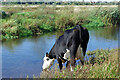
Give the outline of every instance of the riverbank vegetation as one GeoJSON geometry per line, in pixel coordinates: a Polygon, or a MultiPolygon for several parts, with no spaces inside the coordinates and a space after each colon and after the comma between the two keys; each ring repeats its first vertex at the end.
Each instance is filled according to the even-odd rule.
{"type": "Polygon", "coordinates": [[[59,71],[57,63],[54,68],[53,66],[52,69],[50,71],[42,72],[40,76],[40,78],[120,78],[119,72],[120,74],[118,67],[119,69],[118,58],[118,49],[113,49],[109,50],[109,49],[104,50],[100,49],[102,50],[89,51],[88,50],[87,55],[91,55],[95,54],[95,57],[90,57],[88,62],[85,63],[85,65],[81,65],[81,64],[76,65],[76,66],[73,72],[71,72],[65,68],[64,68],[62,72],[60,72],[60,69],[59,71]]]}
{"type": "Polygon", "coordinates": [[[64,30],[69,29],[75,26],[76,25],[81,25],[89,29],[93,28],[97,28],[97,29],[101,27],[108,26],[108,27],[114,25],[118,25],[120,20],[120,12],[117,7],[88,7],[75,7],[71,5],[69,6],[60,7],[56,7],[56,5],[48,5],[42,4],[41,6],[37,7],[9,7],[3,7],[1,10],[0,16],[1,14],[2,16],[2,18],[0,22],[2,23],[2,27],[1,30],[2,34],[0,34],[0,39],[2,40],[7,39],[11,39],[23,37],[33,36],[40,35],[46,32],[50,32],[58,30],[64,30]]]}

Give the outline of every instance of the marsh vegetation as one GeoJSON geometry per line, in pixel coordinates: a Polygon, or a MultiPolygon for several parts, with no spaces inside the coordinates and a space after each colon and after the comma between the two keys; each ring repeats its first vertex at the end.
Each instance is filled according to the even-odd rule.
{"type": "Polygon", "coordinates": [[[109,27],[113,25],[118,25],[120,20],[120,12],[117,7],[100,7],[102,6],[94,7],[79,7],[81,6],[76,7],[72,5],[68,6],[58,7],[55,6],[57,5],[49,5],[47,6],[43,4],[44,5],[42,5],[38,7],[9,7],[3,7],[1,10],[2,19],[1,20],[2,26],[1,30],[2,34],[1,33],[0,38],[1,40],[6,39],[10,39],[24,37],[40,35],[46,32],[50,32],[59,30],[63,30],[69,29],[75,26],[76,25],[81,25],[89,29],[99,29],[100,27],[104,27],[109,26],[109,27]]]}

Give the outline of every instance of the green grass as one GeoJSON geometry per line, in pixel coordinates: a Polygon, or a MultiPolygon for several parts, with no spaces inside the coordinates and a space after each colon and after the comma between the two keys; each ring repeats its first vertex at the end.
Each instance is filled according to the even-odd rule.
{"type": "Polygon", "coordinates": [[[104,27],[104,23],[97,17],[91,17],[87,20],[89,20],[89,23],[82,25],[85,27],[89,29],[91,28],[95,29],[96,28],[104,27]]]}
{"type": "Polygon", "coordinates": [[[74,8],[72,7],[65,7],[61,8],[51,7],[47,7],[44,5],[42,5],[42,6],[34,8],[26,8],[18,7],[17,9],[13,7],[9,8],[2,8],[2,13],[4,14],[0,14],[1,15],[3,16],[1,21],[0,21],[2,24],[2,35],[0,35],[0,39],[2,40],[6,39],[10,39],[23,37],[27,37],[36,35],[40,35],[47,32],[50,32],[58,30],[63,30],[70,29],[76,25],[80,25],[80,24],[88,29],[99,29],[99,28],[113,24],[114,25],[115,23],[115,25],[119,24],[120,18],[120,12],[116,9],[118,8],[85,8],[87,7],[79,8],[81,9],[74,12],[74,8]]]}
{"type": "Polygon", "coordinates": [[[58,64],[55,65],[55,67],[53,67],[50,71],[42,72],[40,78],[120,78],[120,76],[118,74],[119,70],[118,69],[118,49],[110,49],[112,50],[107,49],[105,50],[100,50],[90,51],[86,53],[90,55],[93,54],[97,55],[96,56],[95,58],[91,57],[88,62],[85,63],[85,65],[80,65],[82,64],[76,65],[76,66],[73,72],[69,72],[71,71],[65,68],[64,68],[61,73],[60,70],[58,68],[58,64]],[[94,64],[94,65],[91,64],[95,63],[94,64]]]}

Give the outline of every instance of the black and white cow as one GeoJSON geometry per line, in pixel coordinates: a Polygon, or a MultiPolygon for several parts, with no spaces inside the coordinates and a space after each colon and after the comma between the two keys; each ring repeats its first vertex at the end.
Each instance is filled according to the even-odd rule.
{"type": "Polygon", "coordinates": [[[42,65],[43,69],[44,70],[45,70],[49,68],[50,68],[56,58],[57,60],[58,61],[60,70],[62,70],[63,64],[62,66],[62,62],[66,62],[67,61],[66,67],[69,67],[69,69],[71,64],[71,71],[73,71],[72,67],[76,66],[75,65],[76,60],[80,59],[81,63],[84,64],[84,57],[86,53],[87,46],[89,39],[89,35],[88,30],[84,28],[81,26],[78,25],[76,26],[72,29],[68,30],[65,31],[64,34],[57,39],[54,45],[50,51],[49,54],[47,52],[46,54],[43,60],[44,60],[43,67],[42,65]]]}

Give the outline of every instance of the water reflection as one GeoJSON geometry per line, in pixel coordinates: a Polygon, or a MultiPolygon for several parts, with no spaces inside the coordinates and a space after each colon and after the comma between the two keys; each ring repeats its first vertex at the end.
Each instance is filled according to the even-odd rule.
{"type": "MultiPolygon", "coordinates": [[[[88,44],[88,50],[92,50],[91,51],[93,50],[100,49],[107,49],[118,48],[119,44],[118,46],[119,39],[120,40],[118,36],[120,35],[120,27],[112,27],[110,28],[107,27],[103,28],[99,30],[95,30],[89,31],[90,33],[90,40],[88,44]]],[[[90,57],[93,56],[94,58],[95,55],[91,55],[91,56],[86,56],[86,60],[89,60],[90,57]]]]}
{"type": "Polygon", "coordinates": [[[13,52],[14,48],[21,44],[23,41],[20,39],[17,39],[13,40],[3,41],[2,44],[4,46],[9,50],[12,52],[13,52]]]}
{"type": "Polygon", "coordinates": [[[96,38],[97,37],[101,37],[107,39],[114,40],[118,40],[118,37],[119,27],[115,27],[117,28],[113,27],[109,28],[106,27],[100,30],[96,30],[95,33],[96,38]]]}

